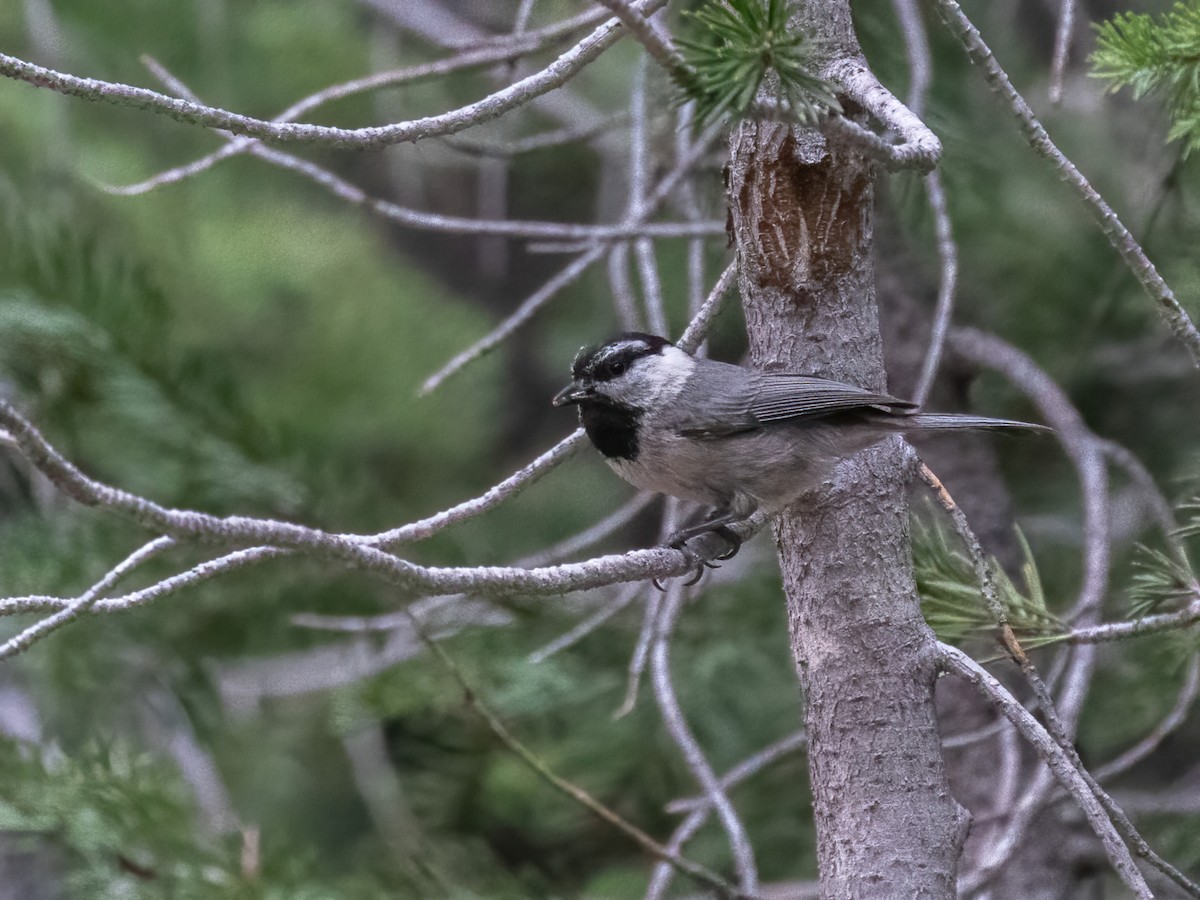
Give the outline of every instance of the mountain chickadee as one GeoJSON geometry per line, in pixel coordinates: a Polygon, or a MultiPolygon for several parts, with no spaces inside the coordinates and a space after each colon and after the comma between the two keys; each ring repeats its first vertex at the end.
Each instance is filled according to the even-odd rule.
{"type": "Polygon", "coordinates": [[[702,524],[676,532],[667,543],[678,548],[691,538],[715,530],[732,546],[725,559],[737,552],[741,540],[728,529],[758,511],[777,512],[828,477],[838,462],[894,433],[931,432],[959,429],[1019,429],[1049,431],[1043,426],[1009,420],[964,415],[919,413],[911,402],[818,377],[763,372],[693,356],[661,337],[631,331],[598,346],[582,348],[572,364],[573,382],[553,398],[555,407],[575,403],[588,438],[618,475],[636,487],[707,505],[714,510],[702,524]]]}

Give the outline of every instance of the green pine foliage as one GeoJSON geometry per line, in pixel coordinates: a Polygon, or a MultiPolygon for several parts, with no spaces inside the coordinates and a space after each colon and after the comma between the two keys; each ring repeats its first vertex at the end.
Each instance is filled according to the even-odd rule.
{"type": "MultiPolygon", "coordinates": [[[[941,640],[956,644],[991,633],[996,629],[996,620],[983,597],[971,560],[961,546],[956,535],[939,523],[927,524],[915,519],[913,525],[914,572],[925,618],[941,640]]],[[[1017,536],[1023,552],[1022,577],[1024,588],[1019,587],[992,559],[996,591],[1014,633],[1029,647],[1053,641],[1064,629],[1062,622],[1048,609],[1040,577],[1029,545],[1019,530],[1017,536]]]]}
{"type": "Polygon", "coordinates": [[[803,33],[789,26],[787,0],[730,0],[725,2],[706,0],[691,15],[698,26],[698,37],[677,40],[691,72],[681,82],[682,99],[695,101],[697,123],[704,125],[728,116],[735,119],[745,116],[758,97],[760,88],[766,79],[796,121],[811,125],[828,112],[840,112],[840,107],[831,85],[810,73],[811,42],[803,33]]]}
{"type": "Polygon", "coordinates": [[[1183,522],[1173,535],[1180,542],[1169,552],[1139,544],[1133,563],[1135,569],[1128,592],[1130,613],[1134,618],[1174,610],[1200,598],[1200,581],[1187,554],[1188,548],[1185,542],[1200,535],[1200,496],[1179,506],[1177,511],[1183,518],[1183,522]]]}
{"type": "MultiPolygon", "coordinates": [[[[422,378],[489,326],[560,261],[511,248],[521,277],[484,295],[466,288],[470,243],[455,243],[453,279],[438,268],[441,240],[384,227],[291,176],[244,158],[141,198],[99,198],[86,180],[133,181],[211,148],[210,136],[142,116],[0,83],[0,168],[21,190],[0,195],[0,388],[11,392],[86,471],[167,502],[218,511],[269,513],[349,530],[404,522],[481,491],[566,432],[546,402],[576,347],[613,327],[603,273],[585,278],[506,349],[427,400],[411,399],[422,378]],[[85,179],[44,172],[54,153],[85,179]]],[[[420,656],[338,690],[263,699],[250,712],[225,706],[221,673],[313,647],[384,648],[396,634],[332,635],[293,627],[295,612],[351,615],[393,611],[407,599],[371,578],[289,560],[210,583],[140,610],[78,622],[7,665],[38,706],[44,747],[0,745],[0,838],[26,834],[59,848],[67,898],[317,898],[641,896],[651,863],[629,841],[548,788],[495,741],[436,662],[420,656]],[[167,691],[216,765],[239,820],[261,829],[261,869],[243,878],[239,834],[208,835],[177,767],[132,724],[149,689],[167,691]],[[383,838],[352,779],[343,737],[369,726],[382,729],[391,767],[416,822],[424,872],[383,838]]],[[[990,103],[956,47],[939,41],[929,120],[947,142],[945,174],[965,278],[963,315],[1025,347],[1066,386],[1095,430],[1127,442],[1165,483],[1180,470],[1182,449],[1200,442],[1192,381],[1160,373],[1167,353],[1140,353],[1116,365],[1091,348],[1124,349],[1156,327],[1088,221],[990,103]]],[[[514,627],[466,629],[446,646],[501,719],[553,767],[661,839],[680,822],[663,805],[696,789],[643,684],[637,708],[613,722],[644,609],[637,603],[595,635],[537,666],[524,657],[578,622],[583,610],[575,598],[519,602],[514,627]]],[[[228,4],[228,18],[198,23],[161,0],[55,2],[74,60],[104,59],[103,74],[148,84],[136,53],[153,53],[212,103],[268,116],[310,89],[377,69],[390,53],[383,28],[314,0],[228,4]]],[[[718,772],[800,725],[801,715],[777,570],[764,563],[747,582],[709,586],[681,618],[671,656],[681,705],[718,772]]],[[[75,593],[146,537],[140,530],[40,489],[12,454],[0,454],[0,578],[7,592],[75,593]]],[[[431,564],[502,562],[583,528],[629,495],[601,462],[585,455],[502,508],[404,552],[431,564]]],[[[1143,737],[1173,703],[1180,673],[1162,662],[1168,635],[1106,646],[1079,739],[1089,758],[1106,759],[1143,737]]],[[[1034,528],[1078,509],[1071,471],[1039,442],[1000,441],[1017,507],[1026,515],[1041,567],[1012,586],[1010,617],[1031,597],[1068,598],[1078,584],[1078,547],[1034,528]]],[[[753,837],[764,883],[816,878],[814,825],[805,792],[806,758],[797,752],[737,788],[734,800],[753,837]]],[[[513,215],[586,221],[598,178],[590,149],[547,150],[511,161],[513,215]]],[[[952,531],[931,552],[916,548],[927,614],[947,640],[989,634],[993,624],[952,531]]],[[[493,89],[487,75],[467,72],[448,80],[343,102],[320,119],[350,126],[380,122],[380,103],[397,101],[396,118],[435,112],[493,89]]],[[[1152,248],[1185,296],[1195,296],[1196,168],[1187,166],[1172,183],[1152,248]]],[[[415,203],[469,214],[474,169],[432,145],[394,151],[415,203]]],[[[737,50],[693,18],[693,32],[731,77],[733,100],[775,90],[783,33],[737,50]]],[[[1060,113],[1050,127],[1069,134],[1106,190],[1143,164],[1136,148],[1104,141],[1110,121],[1060,113]]],[[[889,84],[903,83],[906,62],[891,19],[864,8],[856,12],[867,56],[889,84]]],[[[576,86],[623,103],[630,69],[622,50],[591,65],[576,86]]],[[[685,241],[657,244],[672,325],[684,322],[685,241]]],[[[1194,871],[1194,816],[1150,823],[1150,842],[1194,871]]],[[[381,156],[321,152],[319,159],[378,189],[388,181],[381,156]]],[[[916,189],[898,228],[913,251],[933,254],[927,205],[916,189]]],[[[686,855],[728,873],[728,847],[711,820],[686,855]]],[[[0,43],[16,54],[27,40],[21,4],[0,4],[0,43]]],[[[735,304],[730,304],[714,352],[727,360],[742,352],[735,304]]],[[[211,548],[191,548],[151,566],[131,588],[205,557],[211,548]]],[[[607,542],[613,552],[653,541],[653,522],[639,521],[607,542]]],[[[1034,608],[1022,641],[1062,633],[1034,608]]],[[[442,55],[405,37],[397,65],[442,55]]],[[[533,26],[574,11],[559,1],[537,5],[533,26]]],[[[1170,784],[1171,761],[1144,771],[1149,788],[1170,784]]],[[[1000,408],[1012,398],[983,379],[983,406],[1000,408]]],[[[882,187],[896,217],[896,194],[920,183],[904,179],[882,187]]],[[[1023,60],[1021,34],[997,55],[1023,60]]],[[[1194,715],[1178,738],[1183,751],[1195,741],[1194,715]]],[[[715,172],[705,201],[723,211],[715,172]]],[[[34,620],[19,616],[0,623],[6,635],[34,620]]],[[[1004,19],[980,20],[989,35],[1006,32],[1004,19]]],[[[715,118],[746,114],[732,101],[715,118]]],[[[715,249],[707,275],[728,260],[715,249]]]]}
{"type": "Polygon", "coordinates": [[[1200,147],[1200,4],[1193,0],[1189,3],[1179,2],[1168,12],[1157,18],[1147,14],[1122,13],[1099,26],[1096,49],[1090,57],[1094,75],[1109,82],[1111,91],[1130,86],[1136,99],[1154,92],[1164,94],[1171,123],[1168,140],[1182,140],[1185,154],[1200,147]]]}

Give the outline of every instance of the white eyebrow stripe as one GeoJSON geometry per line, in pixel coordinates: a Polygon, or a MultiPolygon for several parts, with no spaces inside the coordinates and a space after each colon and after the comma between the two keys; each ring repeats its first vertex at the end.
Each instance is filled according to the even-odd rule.
{"type": "Polygon", "coordinates": [[[630,339],[607,345],[601,348],[593,359],[597,363],[604,362],[611,358],[624,354],[631,350],[649,351],[649,345],[644,341],[636,339],[630,339]]]}

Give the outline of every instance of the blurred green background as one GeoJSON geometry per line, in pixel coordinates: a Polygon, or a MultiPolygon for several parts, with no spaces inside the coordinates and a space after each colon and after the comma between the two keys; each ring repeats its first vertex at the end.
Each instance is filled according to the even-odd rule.
{"type": "MultiPolygon", "coordinates": [[[[420,382],[501,319],[566,260],[528,251],[523,243],[431,234],[386,224],[293,174],[244,156],[140,197],[111,197],[97,183],[131,183],[219,148],[223,138],[160,118],[0,81],[0,386],[89,474],[169,505],[283,518],[364,533],[415,519],[482,492],[570,431],[572,418],[548,405],[576,348],[616,329],[603,267],[593,270],[497,351],[421,398],[420,382]]],[[[141,609],[78,623],[0,667],[0,823],[9,859],[27,858],[46,897],[627,897],[643,891],[649,863],[626,839],[550,789],[496,742],[437,663],[385,633],[346,636],[297,626],[294,614],[376,615],[411,600],[375,580],[314,563],[281,561],[222,578],[141,609]]],[[[961,256],[958,319],[999,333],[1031,354],[1068,390],[1092,428],[1136,451],[1175,500],[1195,490],[1198,380],[1098,231],[931,20],[937,69],[927,119],[946,144],[944,175],[961,256]]],[[[213,105],[267,118],[313,90],[383,68],[445,55],[368,5],[339,0],[16,0],[0,5],[0,50],[69,72],[158,88],[138,57],[151,55],[213,105]]],[[[582,643],[535,665],[527,656],[572,626],[596,600],[517,600],[448,640],[448,649],[503,720],[552,766],[658,837],[676,824],[663,804],[696,791],[645,689],[632,714],[614,720],[641,617],[640,601],[582,643]]],[[[1044,102],[1053,9],[1025,1],[969,9],[1057,139],[1139,235],[1193,316],[1200,314],[1198,163],[1181,160],[1154,105],[1103,97],[1075,53],[1062,108],[1044,102]]],[[[777,574],[764,547],[757,564],[686,610],[672,658],[682,705],[718,772],[799,726],[800,710],[777,574]]],[[[147,538],[128,522],[73,506],[5,450],[0,453],[0,591],[73,596],[147,538]]],[[[586,453],[506,506],[405,551],[418,561],[443,564],[507,562],[577,532],[629,499],[629,489],[586,453]]],[[[1079,739],[1085,759],[1107,759],[1136,740],[1170,708],[1194,636],[1173,636],[1106,650],[1079,739]]],[[[1067,461],[1039,444],[1001,447],[1012,493],[1053,608],[1068,606],[1079,576],[1079,490],[1067,461]]],[[[424,210],[480,216],[481,159],[436,140],[377,153],[300,151],[372,192],[424,210]]],[[[512,217],[586,222],[620,209],[624,196],[593,145],[582,142],[512,158],[503,188],[512,217]]],[[[766,881],[816,877],[804,758],[792,755],[736,792],[766,881]]],[[[881,267],[898,268],[926,305],[937,288],[931,222],[918,178],[900,175],[881,185],[881,267]]],[[[323,107],[315,120],[352,126],[419,116],[461,105],[495,88],[497,73],[471,72],[323,107]]],[[[907,68],[890,3],[855,5],[866,53],[884,82],[903,92],[907,68]]],[[[571,86],[602,114],[624,110],[637,48],[620,45],[571,86]]],[[[1147,791],[1167,789],[1194,761],[1199,728],[1190,722],[1129,783],[1147,791]]],[[[1146,821],[1147,835],[1182,869],[1200,868],[1195,815],[1160,815],[1146,821]]],[[[1118,534],[1109,615],[1122,617],[1135,540],[1154,540],[1142,516],[1118,534]]],[[[663,241],[658,252],[673,326],[686,319],[685,246],[663,241]]],[[[516,1],[450,4],[479,28],[508,28],[516,1]]],[[[1028,416],[1012,388],[988,376],[975,387],[981,409],[1028,416]]],[[[721,871],[730,863],[720,827],[710,822],[688,854],[721,871]]],[[[656,507],[602,545],[613,551],[654,541],[656,507]]],[[[496,140],[557,127],[545,113],[529,112],[484,132],[496,140]]],[[[705,213],[724,218],[718,159],[698,181],[705,213]]],[[[720,320],[713,352],[734,359],[742,346],[737,312],[720,320]]],[[[546,0],[535,5],[534,25],[577,13],[584,4],[546,0]]],[[[149,567],[160,576],[206,557],[186,548],[149,567]]],[[[669,157],[674,118],[662,115],[652,135],[660,157],[669,157]]],[[[719,238],[708,249],[710,282],[728,259],[719,238]]],[[[649,87],[664,112],[667,87],[656,74],[649,87]]],[[[4,621],[5,635],[33,620],[4,621]]]]}

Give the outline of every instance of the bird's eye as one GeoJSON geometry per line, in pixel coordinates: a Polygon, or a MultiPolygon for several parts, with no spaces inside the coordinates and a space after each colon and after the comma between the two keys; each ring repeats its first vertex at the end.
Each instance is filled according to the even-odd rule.
{"type": "Polygon", "coordinates": [[[612,374],[617,377],[626,371],[627,367],[624,362],[614,362],[611,367],[612,374]]]}

